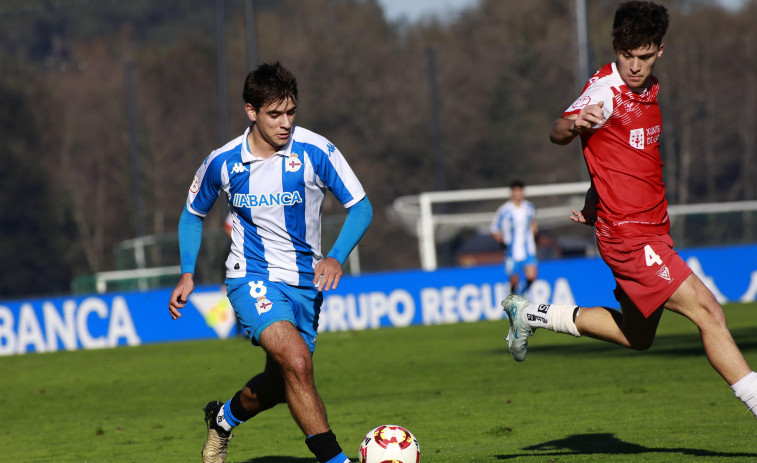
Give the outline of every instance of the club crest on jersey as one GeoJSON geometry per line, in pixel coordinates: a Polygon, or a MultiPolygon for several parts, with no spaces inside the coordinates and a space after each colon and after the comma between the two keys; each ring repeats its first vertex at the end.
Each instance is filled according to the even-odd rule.
{"type": "Polygon", "coordinates": [[[631,147],[638,149],[644,149],[645,145],[645,141],[644,128],[638,129],[632,129],[630,132],[629,143],[631,147]]]}
{"type": "Polygon", "coordinates": [[[255,305],[257,312],[261,315],[271,310],[273,305],[272,302],[263,296],[262,296],[257,299],[257,301],[255,305]]]}
{"type": "Polygon", "coordinates": [[[591,97],[584,95],[579,98],[571,105],[570,109],[572,110],[577,109],[581,109],[588,105],[591,101],[591,97]]]}
{"type": "Polygon", "coordinates": [[[297,154],[293,152],[285,161],[285,170],[288,172],[297,172],[302,167],[302,163],[299,159],[297,154]]]}
{"type": "Polygon", "coordinates": [[[670,273],[668,267],[664,265],[657,271],[656,275],[668,281],[671,281],[670,273]]]}
{"type": "Polygon", "coordinates": [[[194,177],[194,178],[189,190],[191,194],[196,194],[199,190],[200,186],[200,182],[199,177],[196,173],[194,177]]]}

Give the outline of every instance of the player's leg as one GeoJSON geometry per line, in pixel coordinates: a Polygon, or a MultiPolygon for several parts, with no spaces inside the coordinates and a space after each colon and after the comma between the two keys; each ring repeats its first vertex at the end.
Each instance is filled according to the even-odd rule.
{"type": "Polygon", "coordinates": [[[203,461],[212,463],[225,461],[229,440],[233,437],[231,433],[232,429],[250,419],[259,413],[284,401],[283,382],[277,365],[268,358],[265,370],[248,381],[244,387],[225,403],[218,401],[211,401],[205,408],[205,418],[208,428],[208,437],[202,451],[203,461]]]}
{"type": "Polygon", "coordinates": [[[577,337],[586,336],[638,350],[647,350],[653,342],[663,309],[656,310],[648,317],[644,317],[641,313],[626,296],[620,297],[621,312],[603,307],[581,307],[573,305],[545,304],[532,304],[522,297],[515,295],[510,295],[502,303],[510,321],[510,328],[507,339],[510,352],[517,361],[524,361],[527,350],[527,341],[536,329],[541,328],[560,333],[570,334],[577,337]]]}
{"type": "Polygon", "coordinates": [[[683,315],[695,323],[700,332],[705,351],[711,364],[729,384],[733,384],[751,371],[751,369],[733,340],[727,325],[725,315],[720,305],[712,294],[696,275],[692,274],[686,279],[666,302],[665,307],[683,315]]]}
{"type": "Polygon", "coordinates": [[[530,288],[532,284],[536,279],[538,274],[538,266],[534,263],[530,263],[525,266],[524,270],[525,278],[525,284],[523,290],[524,295],[530,288]]]}
{"type": "Polygon", "coordinates": [[[621,311],[603,307],[580,308],[575,314],[574,321],[577,331],[581,335],[613,343],[636,350],[646,350],[650,348],[654,340],[659,322],[663,312],[661,308],[652,313],[648,318],[644,316],[622,291],[619,300],[621,311]]]}
{"type": "Polygon", "coordinates": [[[306,435],[317,434],[328,430],[325,408],[315,388],[313,374],[311,353],[295,326],[288,322],[277,322],[267,327],[260,337],[260,343],[270,357],[279,367],[283,379],[285,396],[290,409],[295,420],[306,435]]]}
{"type": "Polygon", "coordinates": [[[757,373],[753,372],[732,337],[727,325],[725,314],[715,297],[696,275],[691,274],[679,287],[667,301],[665,307],[690,319],[699,329],[706,355],[713,368],[726,380],[740,399],[744,402],[757,417],[757,373]]]}
{"type": "Polygon", "coordinates": [[[518,287],[520,280],[520,269],[517,263],[510,256],[506,257],[504,266],[505,270],[505,275],[507,276],[510,286],[510,293],[518,294],[518,287]]]}
{"type": "MultiPolygon", "coordinates": [[[[288,299],[275,284],[266,281],[246,280],[234,281],[228,285],[228,295],[237,316],[247,333],[249,333],[252,345],[260,345],[259,339],[263,331],[273,323],[284,320],[294,323],[295,317],[288,299]]],[[[227,430],[241,423],[261,412],[285,401],[283,381],[279,367],[268,354],[264,371],[250,379],[243,388],[224,404],[221,422],[227,430]]]]}
{"type": "MultiPolygon", "coordinates": [[[[246,386],[225,403],[215,400],[208,403],[204,410],[208,433],[207,439],[202,451],[203,461],[207,463],[225,462],[228,444],[232,436],[232,429],[264,410],[284,401],[284,394],[279,366],[268,358],[264,372],[249,381],[246,386]]],[[[237,316],[249,336],[252,345],[259,345],[260,334],[269,326],[277,321],[286,320],[294,323],[295,318],[288,300],[275,285],[265,281],[239,278],[227,280],[227,294],[237,316]]]]}
{"type": "Polygon", "coordinates": [[[312,353],[297,328],[289,322],[279,321],[266,328],[260,336],[260,343],[274,362],[279,366],[284,385],[285,397],[291,413],[296,422],[307,437],[306,443],[319,462],[345,463],[349,461],[344,454],[329,426],[324,404],[316,389],[313,374],[312,353]]]}
{"type": "Polygon", "coordinates": [[[523,260],[517,261],[508,256],[506,270],[507,275],[508,275],[511,287],[511,293],[521,295],[523,295],[527,288],[527,282],[525,278],[527,261],[523,260]]]}
{"type": "Polygon", "coordinates": [[[217,415],[216,420],[220,427],[228,431],[255,416],[259,413],[285,402],[284,384],[279,367],[268,355],[264,371],[250,379],[241,390],[225,403],[217,415]]]}
{"type": "Polygon", "coordinates": [[[512,274],[509,278],[510,288],[510,292],[514,294],[520,294],[520,290],[519,286],[520,282],[520,276],[517,274],[512,274]]]}
{"type": "Polygon", "coordinates": [[[268,355],[264,371],[249,380],[239,392],[239,403],[246,413],[248,419],[263,411],[267,410],[280,403],[285,403],[284,383],[278,366],[268,355]]]}

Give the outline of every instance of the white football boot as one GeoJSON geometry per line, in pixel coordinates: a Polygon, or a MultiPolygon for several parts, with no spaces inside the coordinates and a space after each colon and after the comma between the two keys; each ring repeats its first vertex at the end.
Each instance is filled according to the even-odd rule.
{"type": "Polygon", "coordinates": [[[524,361],[527,351],[527,340],[534,333],[534,328],[528,325],[525,318],[524,309],[530,302],[523,297],[515,294],[509,294],[501,303],[509,318],[510,326],[506,340],[508,343],[509,351],[515,360],[519,362],[524,361]]]}

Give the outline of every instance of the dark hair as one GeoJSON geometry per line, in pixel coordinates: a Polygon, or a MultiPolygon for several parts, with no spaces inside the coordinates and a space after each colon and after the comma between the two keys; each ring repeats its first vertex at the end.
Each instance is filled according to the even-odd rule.
{"type": "Polygon", "coordinates": [[[517,180],[513,180],[510,184],[510,188],[524,188],[525,186],[524,182],[522,180],[516,179],[517,180]]]}
{"type": "Polygon", "coordinates": [[[647,1],[629,1],[621,4],[616,11],[613,24],[613,37],[615,45],[618,49],[630,51],[649,45],[660,45],[669,25],[669,16],[666,7],[647,1]]]}
{"type": "Polygon", "coordinates": [[[248,74],[245,80],[243,95],[244,102],[250,104],[257,111],[268,104],[280,102],[292,98],[296,104],[298,101],[298,95],[296,79],[292,73],[278,62],[273,63],[265,63],[261,64],[248,74]]]}

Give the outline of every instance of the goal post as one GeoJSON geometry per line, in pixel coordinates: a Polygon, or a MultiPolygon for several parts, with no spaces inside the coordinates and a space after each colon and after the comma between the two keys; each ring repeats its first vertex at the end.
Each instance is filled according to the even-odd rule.
{"type": "MultiPolygon", "coordinates": [[[[495,200],[503,201],[511,197],[510,187],[424,192],[417,195],[402,196],[395,199],[390,209],[392,217],[408,232],[417,236],[422,270],[432,271],[438,267],[436,243],[452,238],[463,229],[487,226],[491,221],[495,211],[451,213],[434,211],[434,206],[445,204],[468,202],[472,203],[491,202],[495,200]]],[[[537,206],[537,219],[540,225],[555,225],[567,222],[571,209],[582,209],[585,194],[590,185],[589,181],[557,184],[527,185],[525,191],[528,199],[551,197],[559,199],[545,206],[537,206]]],[[[732,201],[710,203],[669,205],[668,212],[673,224],[679,216],[684,222],[686,216],[721,216],[725,214],[741,213],[747,221],[757,209],[757,201],[732,201]]]]}
{"type": "MultiPolygon", "coordinates": [[[[422,268],[428,271],[437,269],[436,244],[440,226],[455,229],[490,223],[493,212],[445,214],[435,214],[433,208],[435,204],[500,200],[502,201],[510,197],[512,190],[508,187],[496,188],[425,192],[418,195],[398,197],[394,202],[393,207],[395,215],[408,225],[414,221],[417,235],[422,268]]],[[[578,205],[576,198],[580,199],[580,207],[591,182],[576,182],[562,184],[528,185],[524,188],[529,198],[552,196],[569,196],[573,208],[578,205]]],[[[538,217],[540,221],[558,218],[566,219],[566,206],[539,208],[538,217]]]]}

